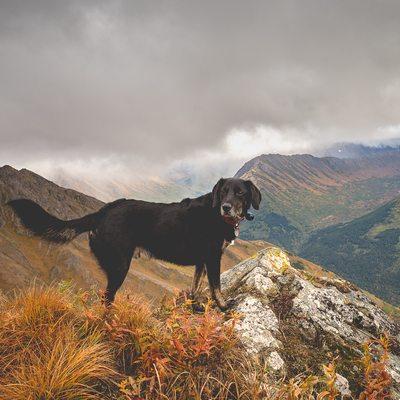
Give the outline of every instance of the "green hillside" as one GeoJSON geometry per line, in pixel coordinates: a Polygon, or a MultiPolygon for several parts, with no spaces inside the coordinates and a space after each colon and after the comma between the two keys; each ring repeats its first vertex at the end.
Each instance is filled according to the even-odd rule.
{"type": "Polygon", "coordinates": [[[383,155],[379,154],[367,158],[351,159],[341,159],[333,157],[316,157],[309,155],[284,156],[275,154],[263,155],[252,159],[239,170],[236,176],[253,180],[261,190],[263,197],[260,210],[252,223],[244,225],[241,235],[245,239],[263,239],[297,253],[313,231],[357,218],[371,211],[396,197],[400,190],[400,152],[394,152],[383,155]]]}
{"type": "Polygon", "coordinates": [[[330,270],[350,280],[361,287],[393,304],[400,304],[400,196],[373,211],[347,223],[331,226],[313,233],[302,249],[301,256],[323,265],[330,270]]]}

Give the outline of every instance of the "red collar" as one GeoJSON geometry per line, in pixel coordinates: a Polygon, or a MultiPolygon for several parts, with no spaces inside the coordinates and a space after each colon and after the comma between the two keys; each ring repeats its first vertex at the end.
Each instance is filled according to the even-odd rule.
{"type": "Polygon", "coordinates": [[[238,228],[240,223],[244,218],[242,217],[238,220],[234,218],[228,217],[222,217],[225,223],[226,223],[236,228],[238,228]]]}

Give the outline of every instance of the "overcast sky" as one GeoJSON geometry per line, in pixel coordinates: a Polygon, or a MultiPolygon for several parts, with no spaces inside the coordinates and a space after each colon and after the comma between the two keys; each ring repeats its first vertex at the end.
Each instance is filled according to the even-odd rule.
{"type": "Polygon", "coordinates": [[[120,164],[136,170],[156,171],[180,160],[213,163],[222,159],[237,161],[263,153],[276,152],[289,153],[310,151],[316,146],[344,140],[370,142],[400,136],[400,1],[339,0],[217,1],[81,1],[0,0],[0,162],[40,169],[61,165],[84,169],[88,166],[120,164]]]}

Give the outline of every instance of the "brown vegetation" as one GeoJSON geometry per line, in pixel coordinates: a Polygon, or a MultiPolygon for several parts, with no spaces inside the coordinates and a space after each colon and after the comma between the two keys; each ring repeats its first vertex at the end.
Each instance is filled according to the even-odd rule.
{"type": "MultiPolygon", "coordinates": [[[[321,368],[321,376],[299,376],[285,382],[272,381],[263,364],[250,359],[245,353],[237,339],[234,328],[239,316],[222,314],[206,303],[204,313],[194,313],[190,302],[183,297],[167,301],[156,311],[152,310],[144,299],[126,294],[120,295],[112,309],[106,312],[95,294],[86,292],[74,293],[68,285],[63,284],[56,287],[33,287],[10,298],[0,297],[0,400],[70,400],[87,399],[142,400],[261,399],[312,399],[340,399],[335,385],[336,373],[334,362],[321,368]]],[[[383,339],[368,343],[365,348],[363,385],[365,389],[360,399],[387,399],[391,380],[386,371],[388,340],[383,339]]]]}

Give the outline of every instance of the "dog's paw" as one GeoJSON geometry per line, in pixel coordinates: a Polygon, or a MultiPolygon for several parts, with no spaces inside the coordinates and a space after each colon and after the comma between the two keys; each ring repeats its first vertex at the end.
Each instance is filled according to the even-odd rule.
{"type": "Polygon", "coordinates": [[[222,302],[221,301],[219,305],[217,302],[217,304],[221,311],[225,312],[231,309],[235,306],[236,303],[234,299],[229,299],[226,301],[222,302]]]}

